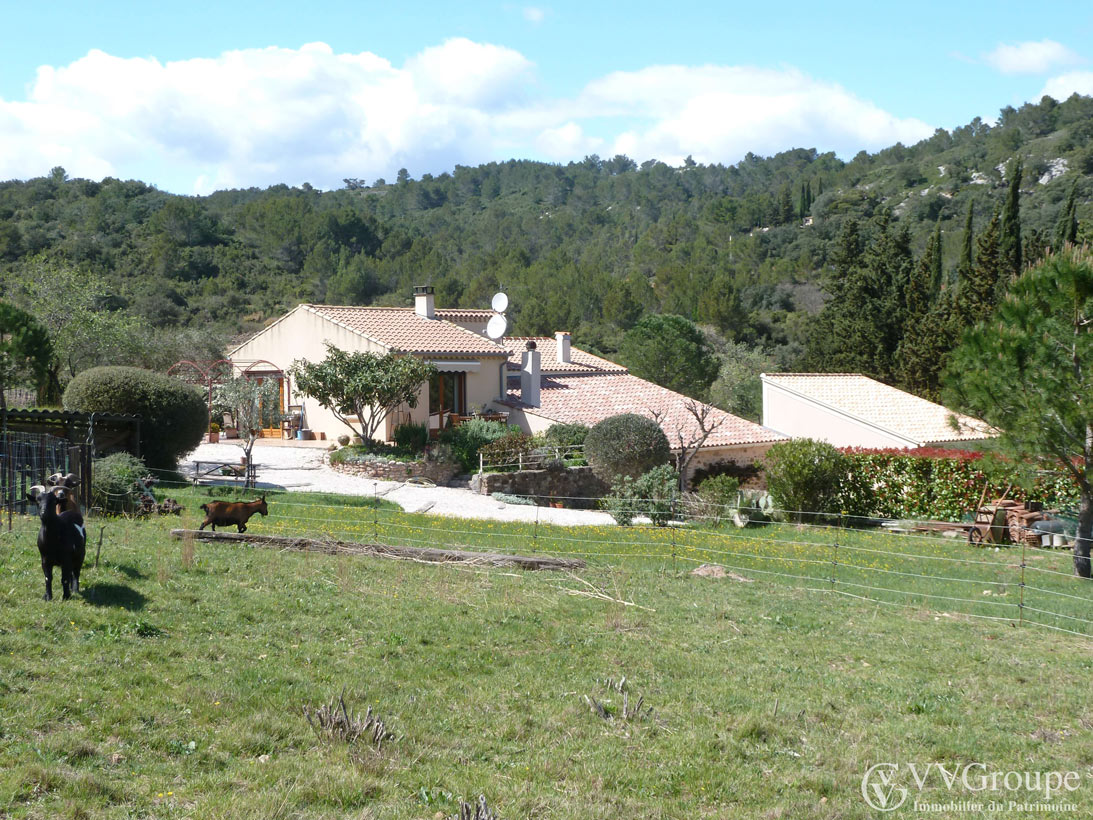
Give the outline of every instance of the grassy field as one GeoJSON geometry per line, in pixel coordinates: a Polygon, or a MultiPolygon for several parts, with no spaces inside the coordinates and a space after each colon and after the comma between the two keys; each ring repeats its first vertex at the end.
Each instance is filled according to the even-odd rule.
{"type": "MultiPolygon", "coordinates": [[[[18,518],[0,548],[0,817],[429,818],[454,816],[460,800],[484,794],[501,818],[874,817],[859,791],[867,767],[883,761],[985,765],[1002,771],[1078,770],[1083,787],[1067,796],[1081,817],[1093,810],[1093,708],[1089,697],[1093,644],[1074,635],[977,617],[1016,618],[1020,552],[975,550],[954,542],[786,526],[738,533],[535,527],[413,516],[357,499],[271,494],[271,516],[252,520],[253,533],[284,532],[582,554],[590,564],[580,575],[529,573],[175,541],[166,535],[180,520],[107,521],[100,567],[85,570],[83,597],[45,604],[34,542],[37,521],[18,518]],[[301,713],[344,690],[351,709],[374,708],[398,737],[380,750],[318,738],[301,713]],[[619,713],[622,696],[604,682],[624,676],[631,700],[642,695],[653,714],[627,721],[619,713]],[[688,571],[707,559],[722,562],[754,582],[694,577],[688,571]],[[838,589],[878,596],[884,605],[830,594],[833,560],[838,589]],[[610,721],[590,711],[585,695],[607,704],[610,721]],[[610,600],[587,596],[592,586],[610,600]]],[[[1035,553],[1042,599],[1083,630],[1089,592],[1071,577],[1066,554],[1035,553]]],[[[181,524],[196,525],[198,493],[171,492],[188,506],[181,524]]],[[[917,799],[941,802],[955,797],[934,778],[917,799]]]]}

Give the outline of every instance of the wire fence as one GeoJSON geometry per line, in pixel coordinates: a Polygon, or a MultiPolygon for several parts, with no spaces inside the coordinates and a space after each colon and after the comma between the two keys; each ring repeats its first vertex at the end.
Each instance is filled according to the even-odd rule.
{"type": "Polygon", "coordinates": [[[0,502],[7,519],[7,528],[12,529],[14,513],[26,514],[29,503],[27,492],[30,487],[44,482],[48,475],[73,472],[82,479],[78,492],[84,501],[90,499],[90,479],[91,465],[88,447],[79,445],[73,446],[68,440],[43,433],[16,432],[5,430],[0,435],[0,502]]]}
{"type": "MultiPolygon", "coordinates": [[[[896,522],[799,511],[765,510],[776,518],[801,519],[737,528],[727,514],[732,505],[676,506],[662,527],[640,518],[631,526],[617,526],[604,514],[550,508],[545,497],[523,496],[526,505],[496,503],[499,520],[436,516],[403,511],[383,502],[377,487],[371,496],[339,496],[266,490],[243,492],[229,485],[201,486],[165,479],[156,488],[156,495],[177,497],[187,508],[183,524],[194,527],[201,518],[197,507],[205,497],[267,495],[269,517],[248,525],[248,532],[391,546],[424,546],[467,550],[583,558],[593,569],[614,567],[680,573],[704,566],[726,574],[731,582],[759,581],[918,611],[938,619],[967,618],[1027,625],[1093,639],[1093,581],[1075,576],[1071,550],[1029,545],[1023,538],[1013,545],[971,545],[966,538],[966,525],[952,523],[950,532],[892,532],[878,525],[896,522]],[[585,523],[558,522],[560,516],[575,521],[578,515],[585,523]]],[[[588,497],[552,498],[575,507],[599,501],[588,497]]]]}

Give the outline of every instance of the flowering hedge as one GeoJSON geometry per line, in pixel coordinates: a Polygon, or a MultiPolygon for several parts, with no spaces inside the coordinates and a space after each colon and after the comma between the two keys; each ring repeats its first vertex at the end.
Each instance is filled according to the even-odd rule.
{"type": "MultiPolygon", "coordinates": [[[[852,478],[844,488],[843,508],[847,513],[888,518],[915,518],[959,521],[964,515],[974,510],[982,497],[989,479],[982,453],[934,448],[921,448],[912,450],[847,448],[842,451],[850,461],[852,478]]],[[[1049,508],[1076,507],[1078,499],[1078,488],[1069,477],[1058,473],[1038,473],[1031,488],[1024,489],[1015,469],[1008,476],[1005,470],[991,469],[986,497],[987,501],[999,497],[1009,489],[1008,497],[1020,501],[1027,499],[1041,501],[1049,508]]]]}

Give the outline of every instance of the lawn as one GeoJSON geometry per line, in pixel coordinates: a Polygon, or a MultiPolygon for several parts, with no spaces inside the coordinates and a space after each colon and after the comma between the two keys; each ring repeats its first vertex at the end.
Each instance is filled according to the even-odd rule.
{"type": "MultiPolygon", "coordinates": [[[[981,551],[948,541],[797,527],[735,532],[539,527],[411,516],[370,500],[270,494],[271,516],[253,518],[250,531],[451,544],[583,555],[590,564],[580,577],[175,541],[166,535],[179,519],[107,520],[100,566],[85,569],[83,597],[44,603],[32,519],[18,517],[0,547],[0,817],[429,818],[454,816],[460,800],[483,794],[501,818],[873,817],[860,792],[864,771],[883,761],[983,765],[1003,771],[1079,771],[1083,787],[1066,796],[1081,817],[1093,809],[1093,710],[1089,700],[1093,642],[1063,632],[1016,626],[1020,551],[981,551]],[[301,712],[344,691],[351,709],[373,708],[397,737],[380,749],[316,737],[301,712]],[[625,678],[630,703],[640,695],[653,714],[623,720],[620,694],[605,681],[625,678]],[[688,570],[712,558],[754,581],[693,577],[688,570]],[[884,605],[830,593],[832,566],[842,592],[879,596],[884,605]],[[592,712],[584,696],[606,704],[610,721],[592,712]],[[591,584],[611,601],[587,596],[591,584]]],[[[1067,575],[1067,555],[1038,552],[1040,599],[1061,603],[1042,609],[1084,617],[1089,592],[1067,575]]],[[[949,790],[935,777],[915,799],[939,802],[978,795],[949,790]]],[[[200,491],[173,492],[187,507],[181,524],[196,526],[200,491]]],[[[1084,620],[1053,620],[1087,629],[1084,620]]]]}

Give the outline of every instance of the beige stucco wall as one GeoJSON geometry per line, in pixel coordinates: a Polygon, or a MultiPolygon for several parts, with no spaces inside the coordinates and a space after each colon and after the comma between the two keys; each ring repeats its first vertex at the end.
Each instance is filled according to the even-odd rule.
{"type": "MultiPolygon", "coordinates": [[[[319,362],[327,356],[326,342],[346,351],[385,354],[387,349],[300,306],[245,343],[231,354],[231,359],[243,366],[256,359],[267,360],[286,372],[297,358],[319,362]]],[[[286,405],[302,405],[304,409],[304,425],[315,433],[326,433],[326,438],[332,440],[343,434],[352,434],[351,429],[317,401],[296,391],[294,382],[288,377],[286,405]]],[[[468,372],[466,376],[467,408],[486,405],[499,396],[499,367],[504,358],[481,358],[478,372],[468,372]]],[[[394,427],[407,421],[428,423],[428,387],[426,383],[419,391],[417,405],[414,409],[404,405],[400,410],[388,417],[377,432],[376,438],[389,441],[394,427]]],[[[455,355],[449,358],[459,361],[473,361],[476,357],[468,355],[455,355]]],[[[431,356],[426,358],[431,361],[441,361],[447,357],[431,356]]]]}
{"type": "Polygon", "coordinates": [[[762,463],[773,442],[768,443],[719,447],[701,448],[688,465],[686,478],[689,485],[694,473],[699,469],[721,462],[732,462],[739,465],[749,465],[757,462],[762,463]]]}
{"type": "Polygon", "coordinates": [[[763,426],[792,438],[810,438],[828,442],[839,447],[902,448],[918,446],[918,443],[868,424],[851,416],[811,401],[770,383],[763,382],[763,426]]]}
{"type": "Polygon", "coordinates": [[[520,427],[524,432],[532,435],[545,432],[551,425],[556,424],[555,420],[522,409],[518,409],[496,402],[490,404],[489,409],[494,412],[508,413],[508,423],[520,427]]]}

